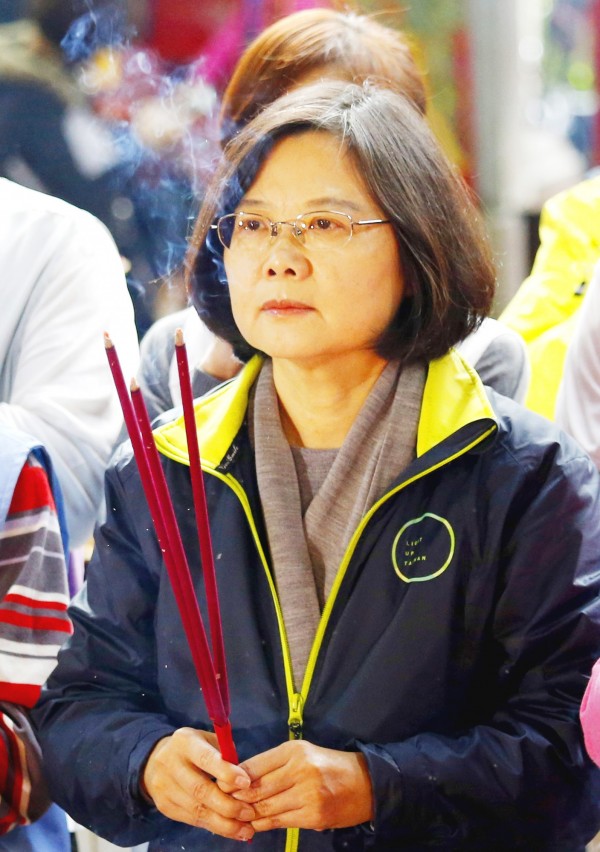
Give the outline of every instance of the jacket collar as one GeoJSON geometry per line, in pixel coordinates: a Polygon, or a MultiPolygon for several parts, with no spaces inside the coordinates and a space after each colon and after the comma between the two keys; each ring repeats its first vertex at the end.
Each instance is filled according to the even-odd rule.
{"type": "Polygon", "coordinates": [[[482,426],[489,428],[498,421],[479,377],[475,370],[462,358],[456,350],[452,349],[447,355],[430,362],[425,387],[417,437],[417,458],[464,427],[482,421],[487,421],[482,426]]]}
{"type": "MultiPolygon", "coordinates": [[[[447,354],[429,364],[417,437],[417,456],[419,457],[464,427],[482,421],[488,430],[496,421],[496,417],[478,375],[460,356],[454,349],[447,354]]],[[[203,466],[213,470],[221,465],[242,425],[246,414],[250,390],[261,368],[262,359],[255,355],[237,377],[221,385],[194,404],[203,466]]],[[[163,455],[188,466],[189,461],[183,416],[178,417],[155,430],[154,434],[157,447],[163,455]]]]}
{"type": "MultiPolygon", "coordinates": [[[[201,455],[203,466],[213,469],[217,468],[225,457],[242,425],[247,411],[249,392],[261,369],[262,359],[255,355],[235,378],[219,386],[195,402],[195,414],[201,455]]],[[[189,460],[183,415],[157,428],[154,432],[155,440],[158,450],[169,458],[189,466],[189,460]]]]}

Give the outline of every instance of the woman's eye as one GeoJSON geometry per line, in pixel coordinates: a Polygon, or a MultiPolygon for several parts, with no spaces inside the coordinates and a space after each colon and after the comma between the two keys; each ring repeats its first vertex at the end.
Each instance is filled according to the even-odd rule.
{"type": "Polygon", "coordinates": [[[327,218],[319,217],[312,220],[309,225],[309,228],[316,230],[331,230],[335,228],[336,224],[334,220],[327,218]]]}
{"type": "Polygon", "coordinates": [[[264,222],[259,219],[251,219],[245,218],[243,221],[243,225],[245,230],[252,231],[258,231],[264,226],[264,222]]]}

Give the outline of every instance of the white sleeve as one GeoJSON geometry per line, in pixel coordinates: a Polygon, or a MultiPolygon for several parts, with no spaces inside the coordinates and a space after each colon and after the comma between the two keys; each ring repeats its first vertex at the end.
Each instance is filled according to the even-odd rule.
{"type": "Polygon", "coordinates": [[[590,454],[596,466],[600,469],[600,265],[598,263],[579,312],[573,336],[567,354],[563,376],[557,400],[555,417],[557,424],[578,441],[581,446],[590,454]]]}
{"type": "MultiPolygon", "coordinates": [[[[0,421],[25,430],[43,443],[51,456],[63,491],[71,543],[77,547],[89,538],[101,502],[103,473],[122,425],[122,416],[104,351],[103,332],[108,331],[114,340],[126,377],[133,375],[138,363],[139,353],[131,300],[128,293],[121,260],[113,240],[106,228],[94,217],[75,208],[62,209],[61,216],[40,216],[35,225],[36,245],[30,245],[31,267],[40,265],[7,360],[2,369],[11,372],[10,390],[0,405],[0,421]],[[43,265],[37,260],[44,255],[43,265]]],[[[27,276],[24,271],[23,280],[7,280],[5,285],[9,292],[23,286],[27,276]]],[[[30,226],[23,241],[33,242],[34,233],[30,226]]]]}

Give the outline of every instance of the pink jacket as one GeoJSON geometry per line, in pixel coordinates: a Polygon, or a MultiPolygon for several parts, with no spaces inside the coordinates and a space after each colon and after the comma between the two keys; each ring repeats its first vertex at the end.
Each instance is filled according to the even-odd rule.
{"type": "Polygon", "coordinates": [[[593,667],[590,680],[585,692],[580,711],[580,717],[584,735],[585,745],[590,756],[595,763],[600,766],[600,660],[598,660],[593,667]]]}

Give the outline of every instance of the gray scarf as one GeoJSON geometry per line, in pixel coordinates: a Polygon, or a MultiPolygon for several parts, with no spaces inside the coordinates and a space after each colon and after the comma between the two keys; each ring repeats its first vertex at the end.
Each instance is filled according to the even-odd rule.
{"type": "Polygon", "coordinates": [[[416,437],[426,373],[424,365],[413,365],[401,370],[397,362],[390,362],[376,382],[337,454],[325,479],[302,518],[301,498],[293,456],[282,429],[271,361],[266,361],[256,384],[251,413],[259,492],[263,509],[273,568],[290,648],[296,690],[300,687],[324,602],[330,591],[347,546],[361,518],[415,456],[416,437]]]}

